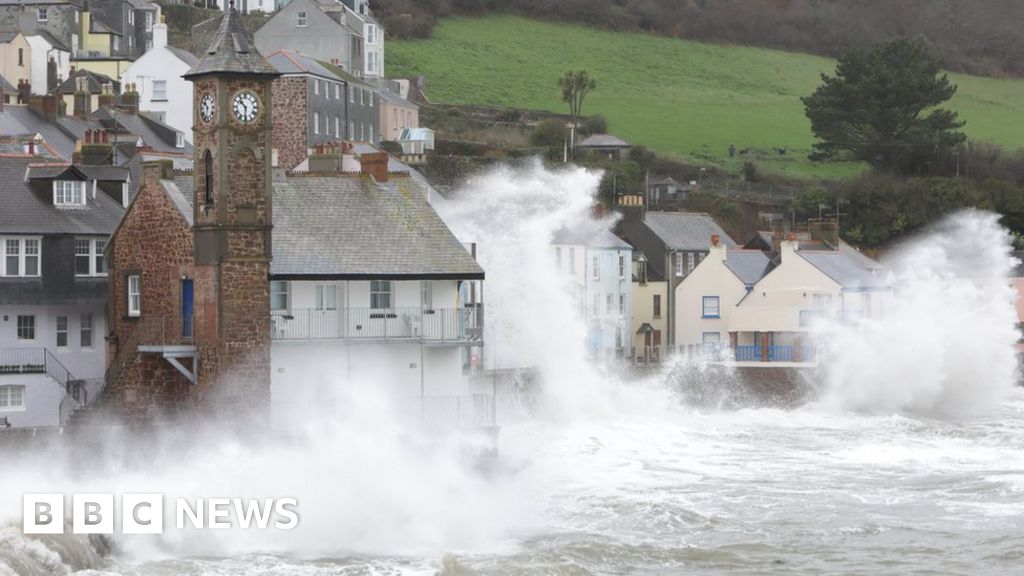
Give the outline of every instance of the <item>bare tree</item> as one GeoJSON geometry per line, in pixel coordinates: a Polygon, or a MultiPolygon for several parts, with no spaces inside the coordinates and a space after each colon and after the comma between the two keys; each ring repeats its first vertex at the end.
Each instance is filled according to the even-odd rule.
{"type": "Polygon", "coordinates": [[[566,71],[563,76],[557,81],[562,91],[562,100],[569,104],[570,112],[574,126],[578,126],[582,113],[582,106],[586,95],[597,87],[596,80],[590,77],[586,70],[580,70],[576,71],[566,71]]]}

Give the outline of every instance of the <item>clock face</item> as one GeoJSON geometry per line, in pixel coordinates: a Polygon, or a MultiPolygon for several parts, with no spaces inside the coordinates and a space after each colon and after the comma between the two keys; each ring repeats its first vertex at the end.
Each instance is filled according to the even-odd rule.
{"type": "Polygon", "coordinates": [[[215,102],[213,94],[207,93],[202,99],[200,109],[201,119],[206,122],[210,122],[213,120],[215,109],[215,102]]]}
{"type": "Polygon", "coordinates": [[[258,99],[252,92],[241,92],[235,96],[233,103],[233,113],[238,120],[244,123],[249,123],[255,120],[258,112],[258,99]]]}

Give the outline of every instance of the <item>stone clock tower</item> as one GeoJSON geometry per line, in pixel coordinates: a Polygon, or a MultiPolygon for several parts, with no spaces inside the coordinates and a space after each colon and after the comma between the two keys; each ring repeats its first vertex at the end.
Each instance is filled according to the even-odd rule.
{"type": "Polygon", "coordinates": [[[198,358],[196,392],[203,405],[258,415],[269,407],[270,369],[269,267],[271,256],[272,205],[271,125],[270,110],[272,82],[280,74],[260,56],[232,1],[208,50],[184,77],[194,83],[194,141],[193,229],[195,277],[188,289],[194,293],[194,336],[198,358]]]}

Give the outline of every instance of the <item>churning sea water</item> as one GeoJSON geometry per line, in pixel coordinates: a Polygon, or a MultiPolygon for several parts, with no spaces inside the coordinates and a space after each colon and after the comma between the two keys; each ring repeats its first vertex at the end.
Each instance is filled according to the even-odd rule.
{"type": "Polygon", "coordinates": [[[488,280],[488,366],[536,366],[543,384],[527,398],[505,398],[497,462],[483,471],[466,460],[476,441],[470,436],[429,437],[402,424],[371,382],[351,394],[346,413],[315,422],[295,437],[252,443],[204,431],[176,433],[140,448],[131,437],[110,436],[106,455],[86,458],[63,446],[4,458],[0,485],[0,574],[39,575],[61,574],[147,576],[472,574],[1024,574],[1024,391],[1016,386],[1015,317],[1007,276],[1013,265],[1007,237],[992,215],[960,213],[894,253],[889,262],[898,288],[884,318],[854,328],[822,327],[829,363],[806,377],[807,391],[796,401],[780,405],[748,393],[741,373],[683,362],[641,379],[623,379],[584,360],[580,324],[558,278],[551,274],[547,242],[560,226],[585,226],[598,176],[582,170],[551,172],[536,165],[485,174],[443,210],[461,239],[479,242],[488,280]],[[296,530],[168,531],[159,536],[118,536],[106,541],[79,536],[27,537],[20,533],[21,492],[160,492],[172,497],[296,497],[301,518],[296,530]],[[693,381],[703,387],[697,403],[693,381]]]}

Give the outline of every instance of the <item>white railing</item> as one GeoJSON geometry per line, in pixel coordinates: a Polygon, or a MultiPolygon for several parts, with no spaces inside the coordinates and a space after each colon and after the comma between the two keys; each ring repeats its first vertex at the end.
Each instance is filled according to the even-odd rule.
{"type": "Polygon", "coordinates": [[[391,340],[441,342],[482,342],[482,309],[478,307],[446,308],[397,307],[384,309],[365,308],[313,309],[296,309],[274,312],[272,316],[273,331],[272,339],[276,341],[301,340],[391,340]]]}

